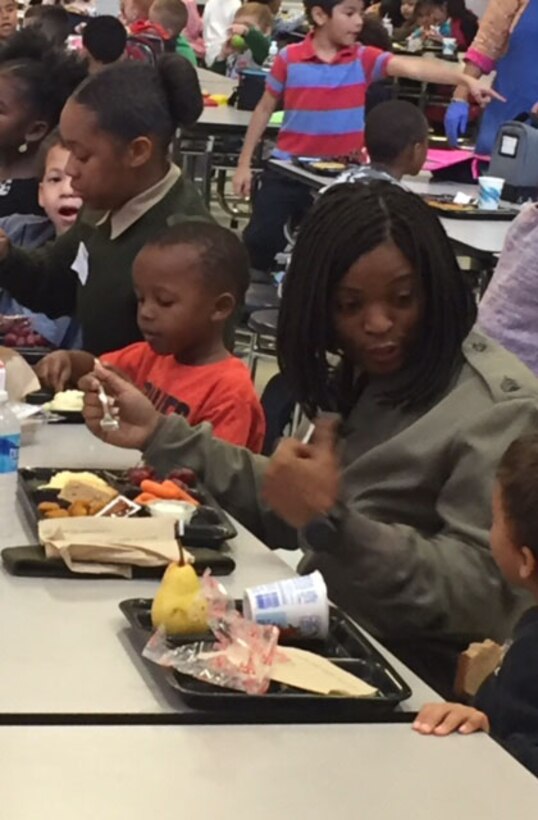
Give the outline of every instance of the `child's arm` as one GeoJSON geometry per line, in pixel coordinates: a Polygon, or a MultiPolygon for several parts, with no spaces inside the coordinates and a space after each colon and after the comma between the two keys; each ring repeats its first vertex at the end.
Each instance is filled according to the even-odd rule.
{"type": "Polygon", "coordinates": [[[81,237],[76,225],[62,236],[38,250],[28,251],[13,247],[6,233],[0,230],[0,286],[6,290],[19,302],[33,311],[44,313],[51,318],[74,314],[76,307],[76,299],[78,280],[77,274],[71,267],[76,257],[81,237]]]}
{"type": "Polygon", "coordinates": [[[387,65],[387,75],[394,77],[400,77],[425,82],[435,83],[440,85],[465,86],[468,92],[479,104],[485,104],[493,98],[505,101],[495,90],[485,85],[471,75],[464,73],[460,70],[447,65],[440,60],[425,60],[421,58],[397,56],[391,58],[387,65]]]}
{"type": "Polygon", "coordinates": [[[246,197],[250,195],[252,181],[251,160],[257,145],[264,133],[268,123],[276,108],[277,102],[276,97],[266,90],[252,115],[238,163],[237,169],[233,179],[234,194],[246,197]]]}
{"type": "Polygon", "coordinates": [[[445,736],[457,731],[462,734],[469,734],[479,731],[489,732],[489,721],[487,715],[471,707],[456,703],[426,704],[421,710],[412,726],[415,731],[427,735],[445,736]]]}
{"type": "Polygon", "coordinates": [[[70,351],[64,350],[58,350],[45,356],[35,367],[35,371],[43,387],[51,388],[56,392],[62,391],[69,385],[76,386],[80,378],[88,373],[92,372],[94,368],[95,357],[86,351],[74,350],[70,351]]]}
{"type": "Polygon", "coordinates": [[[250,49],[253,58],[256,63],[261,66],[268,56],[270,45],[270,41],[260,30],[253,26],[248,28],[243,35],[246,45],[250,49]]]}

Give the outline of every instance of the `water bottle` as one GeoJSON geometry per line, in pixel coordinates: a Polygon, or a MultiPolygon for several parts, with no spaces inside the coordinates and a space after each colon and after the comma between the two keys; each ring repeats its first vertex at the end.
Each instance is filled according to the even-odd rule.
{"type": "Polygon", "coordinates": [[[20,442],[20,423],[10,406],[6,389],[6,373],[4,365],[0,361],[0,525],[5,534],[8,522],[14,517],[14,508],[17,484],[17,476],[20,442]]]}
{"type": "Polygon", "coordinates": [[[271,42],[268,54],[263,64],[262,68],[267,71],[270,71],[276,58],[278,54],[278,45],[276,41],[271,41],[271,42]]]}

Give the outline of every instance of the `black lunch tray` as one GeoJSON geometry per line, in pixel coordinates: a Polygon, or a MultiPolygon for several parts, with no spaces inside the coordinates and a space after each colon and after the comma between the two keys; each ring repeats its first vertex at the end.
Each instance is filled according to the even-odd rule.
{"type": "Polygon", "coordinates": [[[435,202],[448,204],[453,202],[453,197],[449,194],[442,194],[436,195],[428,194],[423,196],[424,200],[440,218],[444,218],[464,220],[501,221],[512,221],[519,213],[519,209],[501,206],[498,210],[491,210],[479,209],[476,205],[471,210],[453,211],[435,207],[435,202]]]}
{"type": "MultiPolygon", "coordinates": [[[[0,553],[4,567],[9,574],[17,576],[48,578],[63,578],[73,580],[123,580],[120,576],[113,574],[73,573],[61,558],[47,558],[41,545],[37,545],[5,548],[0,553]]],[[[195,548],[189,548],[195,560],[194,567],[198,575],[202,575],[206,569],[210,569],[214,576],[225,576],[231,574],[235,569],[236,565],[234,559],[223,550],[217,551],[213,549],[195,548]]],[[[167,567],[142,567],[132,566],[132,579],[160,580],[167,567]]]]}
{"type": "MultiPolygon", "coordinates": [[[[252,695],[212,685],[178,672],[150,664],[154,669],[160,682],[177,690],[183,702],[193,709],[212,712],[225,711],[229,722],[302,722],[316,723],[343,721],[357,722],[382,719],[412,694],[410,687],[392,667],[378,650],[371,644],[352,620],[339,608],[330,606],[329,637],[325,640],[302,641],[294,638],[287,641],[281,635],[280,644],[306,649],[334,661],[336,665],[357,676],[378,689],[378,695],[365,698],[355,698],[343,696],[324,696],[306,692],[281,684],[273,682],[265,695],[252,695]]],[[[118,605],[139,639],[140,647],[148,640],[152,630],[150,614],[152,599],[128,599],[118,605]]],[[[203,635],[169,639],[170,645],[175,646],[202,640],[214,642],[213,635],[203,635]]],[[[236,607],[241,611],[242,601],[236,601],[236,607]]]]}
{"type": "MultiPolygon", "coordinates": [[[[225,542],[235,538],[237,532],[222,509],[204,486],[200,482],[190,492],[203,505],[203,509],[197,513],[190,523],[185,526],[183,541],[186,547],[199,547],[211,549],[220,549],[225,542]]],[[[37,535],[39,521],[41,517],[37,508],[39,503],[47,501],[57,501],[58,490],[40,490],[41,485],[47,484],[52,476],[67,468],[25,468],[18,471],[18,480],[17,495],[29,524],[37,535]]],[[[95,469],[91,471],[117,489],[119,493],[134,499],[140,492],[140,488],[127,483],[125,471],[95,469]]],[[[143,509],[139,515],[148,515],[143,509]]]]}

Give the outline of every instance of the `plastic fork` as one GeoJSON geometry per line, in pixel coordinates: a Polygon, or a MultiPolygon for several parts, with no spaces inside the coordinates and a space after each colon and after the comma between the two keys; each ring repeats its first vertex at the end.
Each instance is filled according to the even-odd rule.
{"type": "Polygon", "coordinates": [[[100,384],[98,390],[98,396],[103,408],[103,417],[100,421],[100,427],[103,431],[108,432],[117,431],[119,428],[119,420],[112,415],[110,404],[110,400],[106,393],[102,384],[100,384]]]}

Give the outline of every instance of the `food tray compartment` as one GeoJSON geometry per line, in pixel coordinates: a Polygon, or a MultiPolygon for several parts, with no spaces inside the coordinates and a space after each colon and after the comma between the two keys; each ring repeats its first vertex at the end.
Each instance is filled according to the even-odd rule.
{"type": "Polygon", "coordinates": [[[444,218],[470,220],[497,221],[511,221],[518,215],[519,209],[502,206],[496,211],[480,209],[476,205],[460,206],[455,206],[453,202],[453,198],[451,194],[442,195],[427,194],[422,197],[425,202],[436,212],[438,216],[444,218]],[[442,205],[453,205],[460,210],[446,210],[442,205]]]}
{"type": "MultiPolygon", "coordinates": [[[[329,635],[326,641],[289,639],[281,636],[279,642],[283,646],[289,645],[314,652],[330,659],[340,666],[378,689],[378,695],[368,698],[358,698],[316,695],[277,683],[272,683],[268,692],[260,697],[211,685],[175,671],[162,669],[162,680],[177,689],[185,703],[194,708],[205,710],[226,710],[250,715],[255,722],[270,714],[284,719],[317,722],[326,720],[347,718],[351,720],[374,719],[393,710],[397,705],[411,696],[411,689],[348,616],[336,606],[330,606],[329,635]]],[[[132,628],[144,635],[144,643],[152,631],[150,615],[152,599],[129,599],[120,603],[120,608],[132,628]]],[[[168,638],[170,645],[181,645],[201,640],[213,643],[214,639],[209,633],[195,636],[168,638]]],[[[236,601],[236,607],[241,611],[242,601],[236,601]]]]}
{"type": "Polygon", "coordinates": [[[349,165],[346,163],[335,160],[326,160],[318,158],[295,158],[293,161],[295,165],[311,173],[321,176],[334,178],[338,176],[348,169],[349,165]],[[336,164],[340,167],[336,168],[325,167],[323,167],[336,164]]]}
{"type": "MultiPolygon", "coordinates": [[[[289,645],[311,651],[330,659],[351,659],[356,657],[357,647],[357,640],[362,638],[352,621],[340,610],[331,606],[329,620],[329,633],[326,640],[316,639],[302,639],[295,636],[289,638],[281,632],[279,642],[282,646],[289,645]]],[[[151,615],[152,599],[130,599],[120,603],[120,608],[130,624],[134,628],[148,632],[152,632],[151,615]]],[[[215,641],[211,633],[206,633],[196,636],[170,636],[167,641],[172,645],[181,645],[199,640],[215,641]]],[[[241,600],[235,600],[235,608],[242,613],[243,604],[241,600]]]]}
{"type": "MultiPolygon", "coordinates": [[[[186,547],[220,548],[224,542],[236,537],[237,532],[222,509],[203,485],[199,482],[190,492],[204,506],[186,526],[183,540],[186,547]]],[[[46,501],[57,501],[58,490],[41,490],[40,486],[47,483],[53,475],[67,468],[25,468],[18,471],[18,497],[27,518],[36,533],[41,516],[37,508],[40,503],[46,501]]],[[[125,471],[93,469],[90,471],[117,489],[119,493],[133,499],[141,490],[127,482],[125,471]]],[[[148,514],[145,510],[141,510],[140,516],[148,514]]]]}
{"type": "MultiPolygon", "coordinates": [[[[85,422],[81,411],[52,411],[55,423],[80,424],[85,422]]],[[[25,401],[30,404],[35,405],[42,405],[53,400],[54,393],[45,389],[41,389],[26,396],[25,401]]]]}

